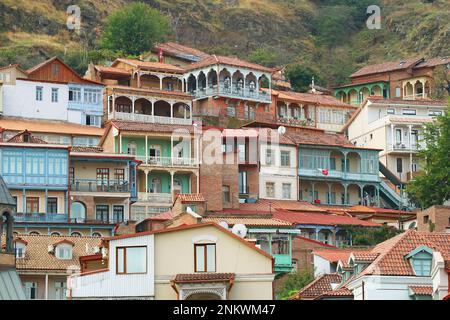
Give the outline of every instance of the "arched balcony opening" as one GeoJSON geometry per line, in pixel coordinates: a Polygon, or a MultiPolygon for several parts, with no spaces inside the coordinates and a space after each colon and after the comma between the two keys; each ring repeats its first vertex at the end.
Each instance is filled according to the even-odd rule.
{"type": "Polygon", "coordinates": [[[345,190],[344,186],[340,183],[331,183],[330,186],[330,204],[335,205],[345,205],[345,200],[344,196],[345,190]]]}
{"type": "Polygon", "coordinates": [[[118,112],[131,113],[132,111],[132,100],[129,98],[124,96],[120,96],[115,98],[115,111],[118,112]]]}
{"type": "Polygon", "coordinates": [[[188,92],[193,93],[197,88],[197,82],[196,77],[192,74],[190,74],[187,81],[187,90],[188,92]]]}
{"type": "Polygon", "coordinates": [[[162,89],[166,91],[181,91],[182,89],[182,81],[179,79],[175,77],[164,77],[162,80],[162,89]]]}
{"type": "Polygon", "coordinates": [[[364,99],[370,96],[370,92],[368,88],[364,87],[365,88],[361,88],[359,92],[359,102],[365,101],[364,100],[364,99]]]}
{"type": "Polygon", "coordinates": [[[345,157],[343,153],[339,151],[335,150],[332,150],[330,154],[330,165],[329,170],[334,171],[338,171],[340,172],[344,171],[344,157],[345,157]]]}
{"type": "Polygon", "coordinates": [[[347,99],[349,103],[353,104],[357,104],[358,102],[359,96],[358,98],[358,93],[355,89],[351,89],[348,93],[347,95],[347,99]]]}
{"type": "Polygon", "coordinates": [[[242,73],[238,70],[233,74],[232,78],[232,82],[233,90],[237,92],[238,94],[242,94],[244,87],[244,77],[242,73]]]}
{"type": "Polygon", "coordinates": [[[326,182],[318,181],[320,182],[315,182],[313,186],[315,195],[313,199],[313,203],[320,204],[327,204],[329,203],[328,196],[329,188],[328,190],[328,185],[326,182]]]}
{"type": "Polygon", "coordinates": [[[251,95],[255,94],[257,91],[258,90],[257,85],[258,80],[256,76],[251,72],[245,77],[245,84],[246,88],[245,88],[249,93],[251,95]]]}
{"type": "Polygon", "coordinates": [[[326,229],[321,229],[318,233],[318,241],[319,241],[326,244],[332,244],[332,233],[330,230],[326,229]]]}
{"type": "Polygon", "coordinates": [[[198,90],[204,90],[206,87],[207,82],[206,77],[206,76],[203,71],[201,71],[198,76],[198,90]]]}
{"type": "Polygon", "coordinates": [[[371,88],[371,96],[383,96],[383,92],[382,88],[378,85],[376,85],[371,88]]]}
{"type": "Polygon", "coordinates": [[[263,75],[260,76],[258,80],[259,88],[266,88],[266,89],[270,88],[270,81],[267,77],[267,76],[263,74],[263,75]]]}
{"type": "Polygon", "coordinates": [[[365,185],[363,188],[363,199],[362,204],[368,206],[377,206],[379,202],[378,199],[378,193],[377,188],[373,185],[365,185]]]}
{"type": "Polygon", "coordinates": [[[361,158],[359,154],[355,152],[349,152],[347,155],[347,172],[352,173],[360,173],[361,171],[361,158]]]}
{"type": "Polygon", "coordinates": [[[291,103],[289,106],[288,114],[290,117],[291,118],[297,120],[301,118],[301,108],[299,104],[297,103],[291,103]]]}
{"type": "Polygon", "coordinates": [[[282,102],[278,101],[277,104],[277,114],[279,118],[287,118],[288,113],[287,112],[287,106],[285,102],[282,102]]]}
{"type": "Polygon", "coordinates": [[[144,98],[140,98],[136,100],[135,101],[134,113],[139,114],[151,115],[152,113],[152,103],[148,100],[144,98]]]}
{"type": "Polygon", "coordinates": [[[343,91],[339,91],[337,94],[337,98],[341,101],[346,103],[347,101],[347,96],[345,92],[343,91]]]}
{"type": "Polygon", "coordinates": [[[178,102],[173,105],[173,114],[174,118],[190,119],[190,108],[187,104],[180,102],[178,102]]]}
{"type": "Polygon", "coordinates": [[[223,92],[227,93],[231,93],[231,85],[232,87],[231,78],[231,73],[225,68],[221,70],[219,74],[219,80],[221,84],[221,86],[220,90],[223,92]]]}
{"type": "Polygon", "coordinates": [[[207,74],[207,84],[208,88],[212,88],[216,86],[217,86],[218,82],[217,72],[213,69],[211,69],[207,74]]]}
{"type": "Polygon", "coordinates": [[[404,97],[408,99],[412,99],[414,94],[414,89],[413,85],[409,82],[407,82],[404,87],[404,97]]]}
{"type": "Polygon", "coordinates": [[[347,205],[357,205],[361,203],[361,188],[356,184],[349,184],[347,187],[347,194],[346,198],[347,202],[347,205]]]}
{"type": "Polygon", "coordinates": [[[145,74],[140,76],[140,87],[142,88],[151,89],[155,89],[159,90],[160,88],[160,80],[157,76],[149,74],[145,74]]]}
{"type": "Polygon", "coordinates": [[[423,95],[424,91],[424,87],[422,82],[418,80],[414,83],[414,97],[417,98],[421,98],[423,95]]]}
{"type": "Polygon", "coordinates": [[[159,100],[154,103],[154,115],[156,116],[171,117],[171,106],[168,102],[163,100],[159,100]]]}

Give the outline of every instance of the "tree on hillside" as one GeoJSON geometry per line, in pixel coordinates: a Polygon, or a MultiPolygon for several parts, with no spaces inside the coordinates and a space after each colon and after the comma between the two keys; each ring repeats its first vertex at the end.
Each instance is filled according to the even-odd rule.
{"type": "Polygon", "coordinates": [[[314,270],[310,267],[305,267],[287,275],[286,274],[286,278],[282,284],[278,293],[277,298],[281,300],[285,300],[289,298],[314,280],[314,270]]]}
{"type": "Polygon", "coordinates": [[[440,65],[435,68],[433,72],[433,76],[435,84],[435,90],[433,90],[432,97],[434,99],[444,99],[445,97],[449,97],[450,93],[450,68],[445,65],[440,65]]]}
{"type": "Polygon", "coordinates": [[[341,229],[352,238],[352,246],[374,246],[391,238],[395,236],[401,232],[393,227],[383,225],[383,226],[375,228],[370,228],[358,226],[348,226],[341,229]]]}
{"type": "Polygon", "coordinates": [[[310,85],[312,81],[312,77],[315,76],[315,83],[318,84],[322,81],[321,80],[314,71],[310,68],[301,64],[296,64],[292,65],[289,65],[286,69],[285,73],[287,78],[290,82],[292,87],[295,91],[304,92],[308,91],[310,89],[310,85]]]}
{"type": "Polygon", "coordinates": [[[157,43],[165,40],[170,31],[170,25],[168,19],[157,10],[150,7],[144,3],[137,2],[129,5],[109,16],[106,22],[101,38],[101,46],[105,49],[116,51],[122,51],[127,54],[136,55],[149,50],[157,43]]]}
{"type": "Polygon", "coordinates": [[[441,205],[446,201],[450,199],[450,106],[446,111],[444,115],[438,117],[436,122],[426,125],[424,131],[424,138],[423,140],[426,144],[426,148],[419,151],[419,156],[423,159],[422,164],[422,174],[417,174],[414,178],[408,185],[406,191],[413,202],[421,208],[427,208],[434,205],[441,205]]]}
{"type": "Polygon", "coordinates": [[[270,48],[265,47],[263,48],[259,48],[251,52],[249,56],[249,61],[258,64],[268,67],[275,67],[278,59],[277,55],[274,49],[270,49],[270,48]]]}

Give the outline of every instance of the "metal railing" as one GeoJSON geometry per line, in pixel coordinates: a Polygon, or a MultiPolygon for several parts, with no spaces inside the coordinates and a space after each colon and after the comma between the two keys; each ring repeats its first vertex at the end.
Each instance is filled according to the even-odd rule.
{"type": "Polygon", "coordinates": [[[68,214],[52,213],[38,213],[34,212],[36,213],[15,213],[14,216],[16,222],[67,222],[68,220],[68,214]]]}
{"type": "Polygon", "coordinates": [[[109,113],[108,118],[109,120],[116,119],[114,120],[132,121],[148,123],[166,124],[187,125],[192,125],[192,119],[188,119],[172,117],[168,117],[152,115],[141,114],[122,112],[116,112],[109,113]]]}
{"type": "Polygon", "coordinates": [[[136,156],[136,160],[137,159],[148,165],[158,166],[171,167],[197,167],[198,163],[196,159],[195,158],[179,157],[153,157],[155,156],[150,157],[140,156],[136,156]]]}
{"type": "Polygon", "coordinates": [[[139,191],[138,196],[139,201],[149,202],[154,203],[171,203],[172,201],[172,194],[170,193],[150,193],[140,192],[139,191]]]}
{"type": "Polygon", "coordinates": [[[219,94],[222,96],[243,98],[260,101],[271,102],[271,95],[264,91],[259,91],[255,89],[251,89],[248,87],[243,88],[235,86],[236,85],[230,86],[225,86],[222,81],[219,86],[215,85],[204,88],[200,88],[192,92],[196,98],[200,98],[219,94]]]}
{"type": "Polygon", "coordinates": [[[126,193],[130,192],[130,187],[128,181],[122,180],[105,180],[83,179],[74,179],[70,184],[70,190],[76,192],[105,192],[122,193],[126,193]]]}

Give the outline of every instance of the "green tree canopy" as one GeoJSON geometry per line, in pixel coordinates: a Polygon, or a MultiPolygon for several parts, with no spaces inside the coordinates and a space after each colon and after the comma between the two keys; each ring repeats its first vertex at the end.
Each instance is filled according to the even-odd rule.
{"type": "Polygon", "coordinates": [[[265,47],[261,48],[259,48],[251,52],[249,56],[249,61],[258,64],[268,67],[275,67],[278,59],[277,55],[275,51],[275,50],[265,47]]]}
{"type": "Polygon", "coordinates": [[[286,76],[289,80],[293,89],[300,92],[305,92],[309,90],[313,75],[315,78],[315,83],[318,84],[322,81],[317,75],[317,73],[310,68],[301,64],[295,64],[289,65],[286,69],[286,76]]]}
{"type": "Polygon", "coordinates": [[[314,270],[310,267],[306,267],[287,275],[286,278],[282,284],[279,292],[278,293],[278,299],[285,300],[303,288],[314,280],[314,270]]]}
{"type": "Polygon", "coordinates": [[[150,7],[144,3],[139,2],[135,2],[121,9],[108,17],[100,40],[102,48],[117,51],[122,51],[127,54],[136,55],[149,50],[157,43],[165,40],[170,31],[170,26],[168,18],[160,13],[159,11],[150,7]]]}
{"type": "Polygon", "coordinates": [[[419,151],[419,156],[423,159],[422,164],[423,169],[421,174],[416,175],[408,185],[406,190],[412,202],[422,208],[427,208],[434,205],[441,205],[446,201],[450,199],[450,106],[446,111],[444,115],[438,117],[436,122],[426,125],[424,131],[424,136],[423,140],[426,144],[426,148],[419,151]]]}
{"type": "Polygon", "coordinates": [[[386,226],[385,225],[375,228],[370,228],[358,226],[348,226],[342,229],[344,232],[351,236],[352,240],[352,246],[374,246],[395,236],[401,232],[393,227],[386,226]]]}

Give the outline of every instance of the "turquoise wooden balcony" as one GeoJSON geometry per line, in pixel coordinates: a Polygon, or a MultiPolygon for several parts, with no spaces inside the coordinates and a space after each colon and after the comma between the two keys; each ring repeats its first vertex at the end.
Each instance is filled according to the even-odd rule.
{"type": "Polygon", "coordinates": [[[275,260],[275,272],[278,273],[290,272],[293,268],[292,263],[292,256],[289,254],[273,254],[273,256],[275,260]]]}
{"type": "Polygon", "coordinates": [[[14,213],[14,218],[16,222],[67,222],[68,220],[68,215],[66,214],[54,213],[14,213]]]}
{"type": "Polygon", "coordinates": [[[346,172],[335,170],[329,170],[327,175],[324,175],[320,170],[314,169],[310,169],[298,168],[298,175],[301,177],[315,178],[327,180],[327,179],[332,180],[356,181],[367,182],[380,182],[379,174],[346,172]]]}

